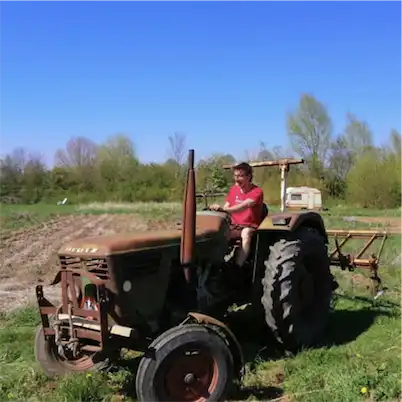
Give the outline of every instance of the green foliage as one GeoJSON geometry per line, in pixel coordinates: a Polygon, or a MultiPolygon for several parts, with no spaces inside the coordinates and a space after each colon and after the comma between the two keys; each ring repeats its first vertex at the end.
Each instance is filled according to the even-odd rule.
{"type": "Polygon", "coordinates": [[[308,162],[311,173],[314,177],[320,177],[323,171],[323,167],[326,159],[331,139],[332,129],[332,121],[324,105],[317,100],[310,94],[303,94],[300,99],[298,110],[294,113],[288,114],[287,125],[288,132],[293,149],[308,162]]]}
{"type": "Polygon", "coordinates": [[[347,177],[348,187],[348,200],[365,208],[369,207],[378,208],[389,208],[400,205],[401,195],[401,161],[399,156],[384,155],[377,151],[371,150],[364,153],[356,162],[349,172],[347,177]]]}
{"type": "MultiPolygon", "coordinates": [[[[71,138],[63,149],[57,151],[55,156],[56,164],[52,169],[47,169],[39,156],[30,154],[22,148],[18,148],[2,159],[0,167],[0,203],[32,204],[43,202],[54,204],[67,196],[69,203],[108,202],[160,202],[181,201],[183,195],[186,175],[186,143],[184,134],[175,133],[168,138],[168,159],[163,163],[141,163],[136,152],[134,142],[128,137],[121,134],[109,137],[104,144],[97,144],[84,137],[71,138]]],[[[348,112],[343,132],[332,139],[332,120],[324,104],[309,94],[302,94],[295,111],[289,114],[286,122],[291,150],[274,146],[269,150],[262,140],[256,152],[245,148],[246,160],[269,160],[291,157],[303,157],[307,163],[302,166],[292,166],[288,178],[288,186],[311,186],[321,190],[325,204],[330,205],[333,199],[340,203],[347,201],[364,207],[389,208],[400,206],[401,184],[401,135],[395,130],[390,131],[389,142],[379,149],[373,145],[373,134],[367,123],[348,112]]],[[[232,171],[222,169],[222,165],[236,163],[235,157],[228,153],[216,153],[198,162],[196,168],[197,192],[226,192],[232,183],[232,171]]],[[[277,168],[257,168],[254,172],[254,181],[264,189],[266,200],[270,205],[279,203],[280,176],[277,168]]]]}
{"type": "Polygon", "coordinates": [[[358,155],[367,150],[373,147],[373,134],[367,123],[367,122],[358,120],[356,116],[348,112],[347,117],[347,124],[344,131],[344,135],[346,142],[347,148],[351,151],[353,155],[358,155]]]}
{"type": "Polygon", "coordinates": [[[217,192],[223,192],[228,190],[231,184],[231,174],[230,170],[225,170],[221,167],[225,164],[234,164],[235,162],[233,155],[215,154],[208,159],[200,161],[197,171],[197,186],[200,191],[217,192]]]}

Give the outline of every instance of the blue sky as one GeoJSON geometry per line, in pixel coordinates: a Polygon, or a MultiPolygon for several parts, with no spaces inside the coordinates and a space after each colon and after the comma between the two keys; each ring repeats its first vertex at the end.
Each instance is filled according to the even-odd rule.
{"type": "Polygon", "coordinates": [[[335,125],[335,135],[343,129],[346,111],[351,111],[371,125],[377,145],[386,141],[392,127],[401,130],[401,2],[89,2],[1,2],[1,154],[20,146],[42,153],[51,164],[56,148],[64,147],[69,137],[83,135],[99,143],[115,133],[126,133],[134,142],[142,161],[163,161],[167,156],[168,136],[176,131],[186,134],[188,147],[196,148],[196,156],[202,157],[215,152],[226,152],[242,158],[244,149],[257,149],[260,139],[270,147],[288,144],[285,122],[287,112],[296,107],[302,91],[311,93],[326,105],[335,125]]]}

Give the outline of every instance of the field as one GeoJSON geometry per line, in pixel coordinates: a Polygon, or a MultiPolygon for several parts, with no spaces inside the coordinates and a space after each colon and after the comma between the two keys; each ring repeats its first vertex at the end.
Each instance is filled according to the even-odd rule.
{"type": "MultiPolygon", "coordinates": [[[[129,231],[146,231],[158,227],[173,227],[180,217],[180,204],[96,204],[73,206],[32,205],[28,206],[1,206],[1,218],[0,320],[0,400],[18,400],[37,401],[45,399],[67,401],[135,400],[132,371],[137,359],[128,354],[124,355],[121,367],[116,372],[75,376],[56,382],[47,380],[36,366],[33,354],[34,328],[40,321],[36,308],[30,304],[34,301],[34,285],[39,282],[44,283],[46,295],[51,291],[45,285],[54,277],[55,251],[66,241],[81,237],[129,231]]],[[[240,393],[232,397],[236,400],[314,401],[352,401],[399,400],[401,396],[401,321],[400,298],[401,235],[395,235],[387,240],[381,261],[380,274],[388,289],[383,296],[373,302],[367,289],[367,274],[334,271],[341,284],[336,293],[330,326],[321,346],[292,356],[283,355],[278,349],[262,347],[261,331],[256,328],[253,343],[249,333],[244,337],[239,329],[237,333],[246,353],[247,373],[240,393]]],[[[400,209],[383,211],[353,209],[339,206],[323,213],[327,228],[381,228],[401,233],[400,209]]],[[[247,311],[238,313],[235,326],[242,327],[247,317],[247,311]]],[[[57,291],[53,290],[50,298],[57,298],[57,291]]]]}

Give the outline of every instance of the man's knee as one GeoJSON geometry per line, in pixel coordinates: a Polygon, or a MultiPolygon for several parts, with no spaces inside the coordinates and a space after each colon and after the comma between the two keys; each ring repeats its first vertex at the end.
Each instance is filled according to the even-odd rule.
{"type": "Polygon", "coordinates": [[[254,235],[255,229],[247,227],[248,228],[243,228],[241,234],[241,238],[243,243],[249,243],[251,240],[253,233],[254,235]]]}

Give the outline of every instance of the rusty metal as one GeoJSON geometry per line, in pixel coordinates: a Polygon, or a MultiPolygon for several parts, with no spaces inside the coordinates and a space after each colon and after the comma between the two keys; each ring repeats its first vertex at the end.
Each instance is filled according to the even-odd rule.
{"type": "Polygon", "coordinates": [[[193,268],[195,249],[196,216],[196,203],[195,182],[194,159],[194,150],[190,150],[188,157],[188,164],[187,177],[184,196],[183,207],[183,219],[181,239],[180,258],[180,262],[183,267],[186,281],[190,284],[192,281],[193,268]]]}
{"type": "Polygon", "coordinates": [[[236,368],[241,375],[245,374],[244,373],[244,365],[245,361],[241,346],[239,342],[236,337],[226,324],[219,320],[215,318],[205,314],[193,312],[189,312],[186,320],[181,324],[184,325],[193,318],[197,323],[202,324],[212,325],[220,328],[226,336],[229,343],[229,347],[235,360],[234,362],[236,368]]]}
{"type": "Polygon", "coordinates": [[[374,296],[378,295],[382,282],[378,274],[380,257],[386,240],[388,236],[388,231],[358,230],[346,230],[342,229],[338,230],[334,229],[335,230],[327,230],[327,235],[330,237],[334,237],[335,246],[329,254],[331,265],[338,266],[343,270],[353,271],[357,268],[361,268],[371,271],[372,291],[374,296]],[[342,249],[351,239],[367,240],[361,249],[355,255],[342,253],[342,249]],[[373,253],[367,258],[363,258],[364,255],[374,243],[377,239],[381,239],[381,243],[376,255],[373,253]],[[338,241],[338,237],[343,238],[341,242],[338,241]]]}
{"type": "Polygon", "coordinates": [[[36,286],[36,295],[44,331],[44,335],[46,339],[50,336],[55,336],[55,344],[61,356],[65,356],[65,348],[70,349],[74,358],[80,353],[79,340],[87,339],[96,340],[99,344],[97,346],[99,350],[105,350],[108,337],[107,301],[105,287],[106,281],[89,272],[82,270],[75,272],[64,268],[59,271],[51,284],[62,283],[62,302],[60,306],[56,307],[44,297],[42,285],[36,286]],[[74,291],[68,292],[68,289],[74,289],[77,284],[75,275],[80,274],[95,282],[98,290],[98,310],[87,310],[79,307],[80,303],[79,297],[83,294],[82,290],[78,294],[74,291]],[[73,317],[91,318],[91,322],[95,322],[99,324],[101,329],[99,332],[83,328],[78,329],[73,323],[73,317]],[[68,338],[62,338],[62,332],[63,328],[68,329],[68,338]],[[59,314],[67,315],[67,320],[59,320],[59,314]],[[50,315],[55,317],[55,320],[51,325],[49,321],[50,315]]]}

